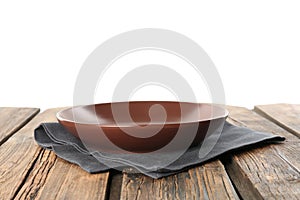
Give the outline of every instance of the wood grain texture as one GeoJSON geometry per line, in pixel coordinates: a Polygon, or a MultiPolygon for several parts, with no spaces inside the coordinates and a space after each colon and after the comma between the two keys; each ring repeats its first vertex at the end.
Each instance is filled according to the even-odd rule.
{"type": "Polygon", "coordinates": [[[273,105],[263,105],[255,106],[254,111],[258,113],[273,122],[287,130],[295,135],[300,138],[300,104],[277,104],[273,105]]]}
{"type": "Polygon", "coordinates": [[[189,170],[175,175],[160,179],[153,179],[140,174],[130,174],[124,173],[123,178],[121,192],[121,199],[140,199],[144,200],[149,199],[238,199],[238,198],[221,162],[217,160],[189,170]]]}
{"type": "Polygon", "coordinates": [[[54,120],[55,113],[60,109],[54,109],[52,110],[48,110],[38,115],[34,118],[25,126],[12,136],[11,135],[10,139],[0,146],[0,194],[1,198],[6,199],[10,199],[14,197],[17,193],[19,189],[22,185],[27,175],[39,154],[41,150],[34,141],[33,136],[33,132],[36,127],[42,122],[54,120]]]}
{"type": "MultiPolygon", "coordinates": [[[[34,193],[26,192],[24,193],[28,195],[20,195],[20,197],[31,197],[33,193],[37,199],[46,199],[44,200],[53,199],[105,199],[107,190],[108,179],[109,173],[90,174],[84,171],[79,167],[77,165],[73,165],[63,160],[58,158],[49,173],[38,173],[37,176],[44,176],[46,180],[44,184],[39,187],[39,191],[35,192],[34,188],[38,188],[38,184],[39,180],[35,178],[29,179],[28,184],[24,188],[20,190],[20,194],[27,190],[34,193]],[[32,181],[37,184],[31,184],[32,181]]],[[[39,171],[39,167],[38,167],[32,171],[39,171]]]]}
{"type": "Polygon", "coordinates": [[[0,145],[2,144],[17,131],[33,118],[39,111],[39,109],[37,108],[15,108],[11,107],[7,108],[3,107],[0,107],[0,145]]]}
{"type": "Polygon", "coordinates": [[[240,126],[244,126],[250,128],[260,131],[270,132],[281,135],[286,137],[286,141],[281,144],[261,145],[257,145],[257,148],[235,154],[231,159],[227,161],[226,168],[229,175],[238,190],[240,195],[245,199],[299,199],[300,195],[300,140],[296,137],[278,126],[257,114],[244,108],[232,107],[228,107],[230,114],[227,121],[240,126]]]}
{"type": "Polygon", "coordinates": [[[14,135],[0,147],[0,197],[4,199],[10,199],[15,197],[19,199],[32,199],[36,198],[41,199],[53,199],[57,198],[62,199],[74,199],[75,197],[81,199],[104,199],[106,194],[106,188],[108,177],[108,173],[93,175],[87,173],[77,166],[64,161],[61,159],[56,157],[53,152],[41,149],[35,142],[33,138],[33,131],[41,122],[47,122],[56,121],[55,115],[61,108],[47,110],[36,117],[29,123],[14,135]]]}

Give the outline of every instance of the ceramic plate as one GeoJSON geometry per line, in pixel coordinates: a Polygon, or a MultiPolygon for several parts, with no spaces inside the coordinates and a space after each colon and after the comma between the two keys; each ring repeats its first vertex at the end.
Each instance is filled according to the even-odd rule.
{"type": "Polygon", "coordinates": [[[149,152],[158,150],[173,142],[177,142],[174,146],[178,149],[187,147],[184,141],[189,141],[189,147],[199,145],[203,140],[207,133],[209,126],[213,122],[214,126],[210,126],[210,132],[223,123],[229,112],[221,106],[212,104],[180,102],[160,101],[133,101],[131,102],[122,102],[98,104],[92,105],[78,106],[67,109],[57,113],[57,120],[71,133],[82,140],[84,144],[98,151],[114,151],[121,149],[131,152],[149,152]]]}

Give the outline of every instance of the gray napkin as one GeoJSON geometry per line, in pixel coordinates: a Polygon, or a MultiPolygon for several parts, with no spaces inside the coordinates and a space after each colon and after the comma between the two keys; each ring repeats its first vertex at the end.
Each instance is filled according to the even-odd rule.
{"type": "MultiPolygon", "coordinates": [[[[146,156],[143,154],[111,154],[100,152],[89,152],[78,138],[69,133],[65,128],[58,123],[43,123],[35,129],[34,133],[35,141],[42,147],[54,151],[57,156],[72,163],[74,163],[78,165],[86,171],[90,173],[96,173],[108,170],[112,168],[128,171],[132,169],[139,172],[154,178],[159,178],[180,172],[214,158],[226,152],[244,148],[249,146],[254,147],[259,143],[275,142],[282,141],[286,138],[268,133],[256,131],[242,127],[238,127],[226,122],[225,123],[221,135],[212,133],[207,139],[207,143],[217,141],[214,147],[203,157],[199,157],[199,152],[201,145],[189,149],[184,153],[174,162],[167,166],[160,166],[159,162],[157,162],[157,158],[162,160],[170,156],[171,152],[157,155],[153,155],[153,157],[146,156]],[[131,162],[131,160],[138,161],[136,162],[131,162]]],[[[202,148],[210,148],[207,146],[202,146],[202,148]]]]}

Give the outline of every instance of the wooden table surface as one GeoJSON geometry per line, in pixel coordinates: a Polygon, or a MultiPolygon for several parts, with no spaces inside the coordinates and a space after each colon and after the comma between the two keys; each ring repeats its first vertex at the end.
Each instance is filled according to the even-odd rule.
{"type": "Polygon", "coordinates": [[[212,161],[175,175],[156,180],[139,174],[130,174],[113,171],[96,174],[89,174],[78,167],[59,158],[52,152],[40,148],[33,139],[33,131],[41,122],[56,122],[55,114],[63,108],[49,109],[41,113],[35,108],[0,108],[0,199],[108,199],[232,199],[300,199],[300,105],[282,104],[256,106],[253,111],[245,108],[228,106],[229,114],[228,121],[236,125],[247,127],[260,131],[270,132],[281,135],[286,137],[286,141],[280,144],[261,145],[256,148],[223,156],[220,160],[216,159],[212,161]]]}

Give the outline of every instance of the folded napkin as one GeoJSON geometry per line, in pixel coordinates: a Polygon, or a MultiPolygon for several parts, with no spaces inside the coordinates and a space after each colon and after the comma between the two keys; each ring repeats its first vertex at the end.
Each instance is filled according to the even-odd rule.
{"type": "Polygon", "coordinates": [[[171,156],[172,152],[149,155],[134,153],[136,154],[118,154],[99,152],[91,152],[87,150],[80,140],[68,132],[63,126],[58,123],[43,123],[34,130],[34,137],[36,141],[41,147],[54,151],[57,156],[72,163],[78,164],[81,168],[90,173],[96,173],[109,170],[109,169],[114,168],[127,171],[131,170],[140,172],[153,178],[160,178],[174,174],[200,164],[206,161],[214,158],[226,152],[244,148],[251,146],[255,147],[255,144],[260,143],[275,142],[284,141],[284,137],[267,133],[255,131],[247,128],[235,126],[225,121],[225,123],[221,134],[215,134],[213,133],[207,138],[205,143],[208,144],[217,142],[213,147],[201,145],[189,149],[176,160],[167,166],[157,161],[166,159],[171,156]],[[204,149],[204,152],[208,152],[204,157],[199,155],[199,151],[204,149]],[[212,148],[207,150],[204,148],[212,148]]]}

